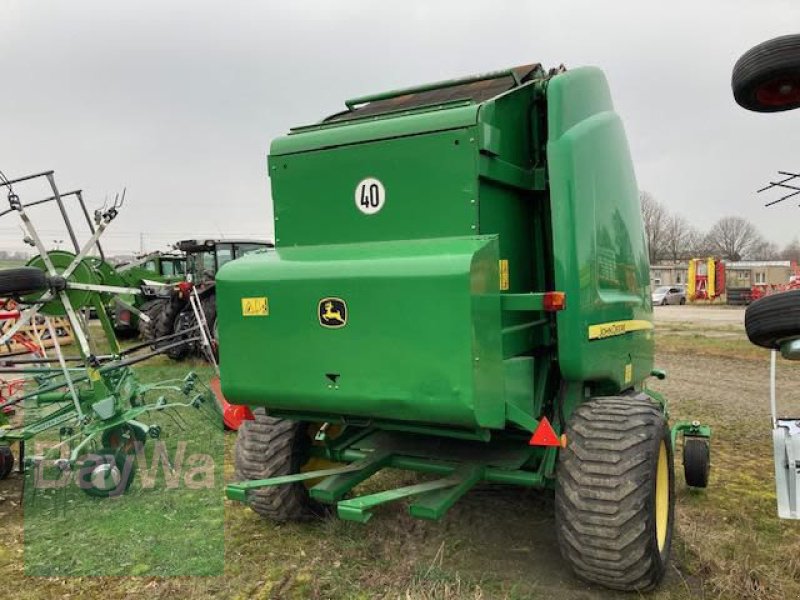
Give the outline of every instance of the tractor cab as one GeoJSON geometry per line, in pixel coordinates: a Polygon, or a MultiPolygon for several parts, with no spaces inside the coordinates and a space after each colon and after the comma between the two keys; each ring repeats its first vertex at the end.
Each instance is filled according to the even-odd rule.
{"type": "Polygon", "coordinates": [[[216,272],[226,263],[251,253],[273,247],[272,243],[261,240],[221,240],[208,239],[204,240],[184,240],[175,244],[175,248],[186,255],[186,265],[185,274],[190,276],[192,282],[201,287],[214,281],[216,272]]]}

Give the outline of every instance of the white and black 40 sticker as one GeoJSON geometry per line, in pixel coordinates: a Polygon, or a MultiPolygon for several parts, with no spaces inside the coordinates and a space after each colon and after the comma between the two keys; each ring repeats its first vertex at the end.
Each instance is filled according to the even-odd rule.
{"type": "Polygon", "coordinates": [[[386,196],[384,185],[378,179],[370,177],[364,179],[357,184],[355,191],[355,203],[357,208],[363,213],[369,215],[375,214],[381,210],[385,204],[386,196]]]}

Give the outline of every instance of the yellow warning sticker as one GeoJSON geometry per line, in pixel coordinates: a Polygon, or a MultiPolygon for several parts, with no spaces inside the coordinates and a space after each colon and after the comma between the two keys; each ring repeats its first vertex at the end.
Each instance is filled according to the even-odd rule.
{"type": "Polygon", "coordinates": [[[243,316],[267,316],[269,313],[268,301],[267,297],[254,297],[250,298],[241,298],[242,306],[242,312],[243,316]]]}
{"type": "Polygon", "coordinates": [[[100,381],[102,378],[100,373],[99,370],[93,368],[89,368],[88,373],[90,380],[95,381],[100,381]]]}
{"type": "Polygon", "coordinates": [[[499,285],[501,291],[505,291],[509,289],[509,267],[507,259],[499,259],[499,285]]]}
{"type": "Polygon", "coordinates": [[[631,383],[633,379],[633,368],[631,363],[625,365],[625,383],[631,383]]]}

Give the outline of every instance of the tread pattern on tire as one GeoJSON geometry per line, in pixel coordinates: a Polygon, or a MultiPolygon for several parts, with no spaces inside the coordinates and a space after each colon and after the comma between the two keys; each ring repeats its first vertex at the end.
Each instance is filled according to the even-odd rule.
{"type": "Polygon", "coordinates": [[[15,268],[0,270],[0,295],[23,295],[48,289],[48,282],[46,274],[42,270],[35,267],[19,267],[15,268]]]}
{"type": "Polygon", "coordinates": [[[800,104],[777,106],[769,106],[760,104],[754,95],[761,84],[777,77],[782,73],[795,72],[800,79],[800,34],[793,34],[771,39],[755,46],[742,55],[733,68],[731,84],[735,100],[743,108],[759,112],[775,112],[797,108],[800,104]]]}
{"type": "Polygon", "coordinates": [[[745,313],[745,329],[751,343],[768,349],[779,349],[781,340],[793,337],[800,336],[800,290],[790,290],[762,297],[748,306],[745,313]]]}
{"type": "MultiPolygon", "coordinates": [[[[235,475],[238,481],[260,479],[297,473],[306,460],[306,444],[310,444],[305,423],[291,420],[269,417],[263,408],[255,408],[253,412],[255,419],[244,421],[238,432],[235,448],[235,475]]],[[[250,492],[248,499],[250,507],[261,516],[277,522],[304,521],[323,516],[325,510],[311,499],[302,482],[263,488],[250,492]]]]}
{"type": "Polygon", "coordinates": [[[695,439],[688,437],[684,437],[684,443],[683,460],[685,481],[688,486],[698,488],[706,488],[708,483],[710,464],[710,450],[708,442],[704,439],[695,439]]]}
{"type": "MultiPolygon", "coordinates": [[[[155,322],[155,338],[158,338],[169,335],[175,332],[175,322],[186,303],[175,299],[170,299],[164,305],[163,310],[158,313],[155,322]]],[[[171,359],[178,360],[182,359],[186,354],[183,346],[177,346],[166,353],[171,359]]],[[[159,346],[173,344],[179,340],[175,338],[159,344],[159,346]]]]}
{"type": "Polygon", "coordinates": [[[156,338],[156,321],[168,302],[169,300],[162,298],[145,301],[138,310],[147,315],[150,319],[149,323],[140,318],[138,321],[138,328],[141,341],[148,342],[156,338]]]}
{"type": "Polygon", "coordinates": [[[615,589],[630,591],[651,589],[663,578],[669,554],[674,510],[674,473],[668,426],[657,403],[631,397],[597,397],[585,402],[575,410],[566,430],[568,446],[560,452],[556,492],[556,525],[561,553],[580,578],[615,589]],[[670,494],[667,538],[663,551],[659,551],[655,533],[655,472],[661,440],[667,443],[670,494]]]}

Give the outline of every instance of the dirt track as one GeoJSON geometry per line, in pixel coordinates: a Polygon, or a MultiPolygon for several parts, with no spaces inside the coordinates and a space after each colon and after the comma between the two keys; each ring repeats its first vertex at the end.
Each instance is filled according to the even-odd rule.
{"type": "Polygon", "coordinates": [[[690,323],[700,325],[744,325],[744,307],[712,306],[669,305],[653,307],[656,323],[690,323]]]}

